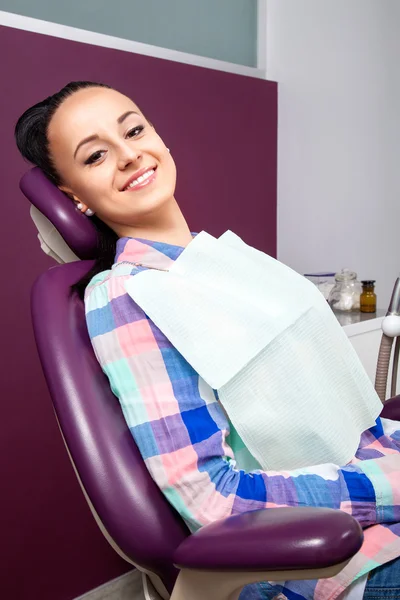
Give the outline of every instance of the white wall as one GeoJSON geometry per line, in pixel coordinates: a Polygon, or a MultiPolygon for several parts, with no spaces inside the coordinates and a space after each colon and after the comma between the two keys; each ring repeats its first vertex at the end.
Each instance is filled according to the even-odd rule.
{"type": "Polygon", "coordinates": [[[377,278],[378,306],[386,308],[394,281],[400,268],[400,0],[267,0],[267,76],[279,82],[278,183],[278,257],[301,273],[328,269],[336,270],[347,266],[357,271],[360,278],[377,278]]]}

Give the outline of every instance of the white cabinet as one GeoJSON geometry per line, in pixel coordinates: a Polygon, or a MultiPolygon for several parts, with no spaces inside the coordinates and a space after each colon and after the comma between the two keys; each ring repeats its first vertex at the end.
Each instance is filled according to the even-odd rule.
{"type": "MultiPolygon", "coordinates": [[[[370,379],[374,384],[378,356],[382,335],[381,324],[387,311],[379,310],[373,315],[358,313],[351,314],[335,314],[356,351],[370,379]]],[[[392,359],[391,361],[389,371],[387,392],[386,397],[390,397],[390,392],[392,365],[392,359]]],[[[397,379],[397,389],[396,393],[400,393],[399,378],[397,379]]]]}

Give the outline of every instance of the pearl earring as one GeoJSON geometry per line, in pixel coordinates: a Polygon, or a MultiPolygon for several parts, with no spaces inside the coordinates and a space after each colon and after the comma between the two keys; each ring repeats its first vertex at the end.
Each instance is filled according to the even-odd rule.
{"type": "Polygon", "coordinates": [[[78,203],[76,206],[77,209],[80,210],[83,208],[83,204],[82,203],[78,203]]]}
{"type": "Polygon", "coordinates": [[[84,214],[89,217],[93,216],[95,214],[94,211],[92,211],[89,207],[85,212],[84,214]]]}
{"type": "Polygon", "coordinates": [[[170,149],[168,148],[167,149],[167,150],[170,154],[170,149]]]}

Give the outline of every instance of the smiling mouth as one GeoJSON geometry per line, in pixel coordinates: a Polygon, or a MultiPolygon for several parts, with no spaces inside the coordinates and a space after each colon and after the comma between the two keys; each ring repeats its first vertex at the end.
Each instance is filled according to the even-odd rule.
{"type": "Polygon", "coordinates": [[[154,178],[156,170],[156,166],[155,168],[151,168],[147,171],[135,179],[130,182],[122,191],[128,191],[143,187],[151,182],[154,178]]]}

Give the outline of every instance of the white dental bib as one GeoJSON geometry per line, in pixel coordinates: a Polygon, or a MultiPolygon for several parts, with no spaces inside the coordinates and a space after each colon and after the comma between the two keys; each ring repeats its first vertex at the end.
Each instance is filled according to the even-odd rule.
{"type": "Polygon", "coordinates": [[[383,407],[354,350],[323,296],[313,284],[283,264],[244,243],[238,236],[229,231],[217,239],[204,232],[198,234],[166,272],[150,269],[137,274],[126,282],[127,292],[204,380],[217,391],[222,405],[247,448],[264,470],[296,469],[324,463],[346,464],[356,453],[361,433],[373,425],[383,407]]]}

